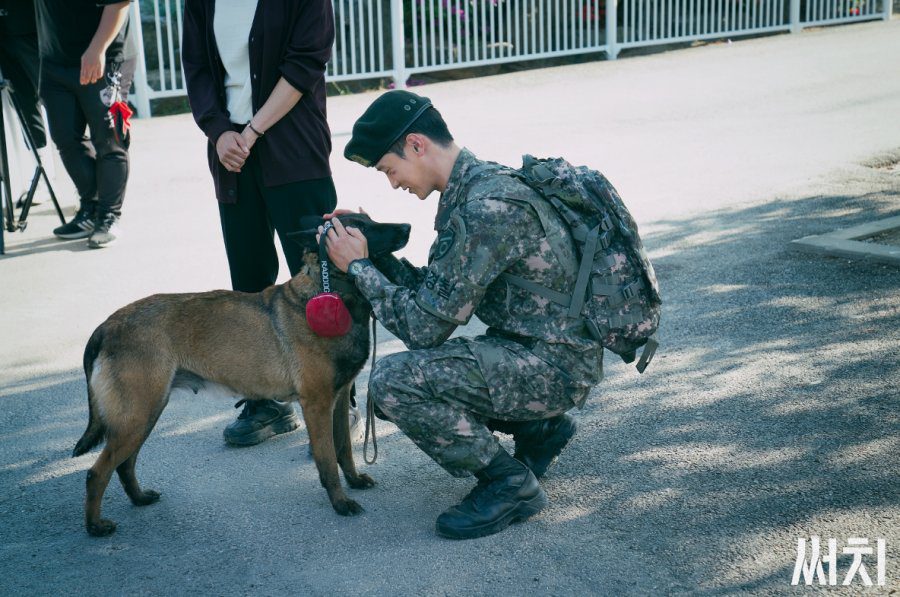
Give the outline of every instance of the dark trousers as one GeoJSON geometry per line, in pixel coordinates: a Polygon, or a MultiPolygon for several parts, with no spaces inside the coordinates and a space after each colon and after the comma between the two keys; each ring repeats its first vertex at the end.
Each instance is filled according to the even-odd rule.
{"type": "MultiPolygon", "coordinates": [[[[94,84],[83,85],[79,84],[80,68],[64,66],[45,61],[41,65],[41,96],[46,107],[51,136],[59,150],[61,159],[79,194],[83,207],[93,208],[102,213],[110,212],[120,216],[129,172],[128,136],[117,135],[107,119],[108,108],[101,99],[101,93],[108,85],[106,76],[94,84]],[[85,135],[86,127],[90,132],[90,137],[85,135]]],[[[122,100],[126,100],[137,61],[133,59],[120,64],[122,100]]]]}
{"type": "Polygon", "coordinates": [[[335,188],[331,177],[310,180],[270,187],[264,185],[258,155],[252,151],[238,177],[238,201],[233,204],[219,203],[220,218],[231,277],[233,290],[247,292],[258,292],[275,283],[278,272],[278,261],[274,240],[274,231],[277,231],[291,275],[295,275],[302,267],[302,252],[297,244],[286,237],[287,233],[299,230],[300,219],[305,216],[320,216],[334,210],[337,201],[335,188]]]}
{"type": "Polygon", "coordinates": [[[43,119],[41,115],[38,94],[40,63],[36,34],[26,35],[5,35],[0,35],[0,69],[4,78],[8,81],[25,120],[24,124],[28,127],[37,148],[46,147],[47,141],[43,119]]]}

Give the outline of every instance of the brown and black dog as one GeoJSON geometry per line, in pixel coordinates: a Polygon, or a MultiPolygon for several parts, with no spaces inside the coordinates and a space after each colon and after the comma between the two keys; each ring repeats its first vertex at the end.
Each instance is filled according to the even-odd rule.
{"type": "MultiPolygon", "coordinates": [[[[372,308],[345,276],[331,275],[332,289],[342,297],[352,317],[352,330],[345,336],[328,338],[316,336],[307,325],[305,310],[308,300],[320,291],[315,227],[322,219],[306,220],[307,229],[290,236],[303,247],[305,267],[285,284],[273,286],[257,294],[221,290],[189,294],[160,294],[141,299],[118,310],[94,331],[85,349],[83,362],[88,388],[89,423],[72,456],[82,455],[105,439],[105,447],[86,476],[85,522],[88,533],[99,537],[114,532],[116,523],[100,518],[102,498],[114,470],[134,505],[146,505],[159,500],[159,492],[141,489],[134,472],[139,451],[168,402],[170,392],[176,387],[188,387],[196,393],[206,380],[223,385],[250,399],[274,398],[300,401],[320,479],[336,512],[343,515],[360,514],[362,507],[346,496],[339,480],[338,463],[351,488],[370,488],[376,483],[371,477],[356,471],[349,434],[348,414],[351,384],[366,361],[370,344],[368,324],[372,308]]],[[[387,256],[406,245],[410,229],[408,224],[380,224],[359,213],[341,216],[343,224],[359,228],[367,237],[370,257],[387,256]]]]}

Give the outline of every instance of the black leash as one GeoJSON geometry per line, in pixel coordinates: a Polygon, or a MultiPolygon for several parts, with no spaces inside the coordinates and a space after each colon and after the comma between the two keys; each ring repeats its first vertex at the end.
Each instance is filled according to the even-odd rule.
{"type": "MultiPolygon", "coordinates": [[[[378,452],[374,421],[375,417],[374,410],[374,401],[372,397],[367,394],[366,419],[363,452],[365,462],[370,465],[376,463],[378,452]],[[373,450],[373,456],[370,462],[366,453],[371,429],[371,435],[373,450]]],[[[372,317],[372,351],[370,375],[374,367],[376,356],[377,339],[376,334],[376,320],[373,312],[372,317]]]]}
{"type": "MultiPolygon", "coordinates": [[[[374,401],[367,396],[366,421],[363,450],[364,460],[368,465],[376,462],[378,453],[374,422],[374,401]],[[373,456],[370,462],[367,455],[367,451],[370,432],[373,446],[373,456]]],[[[330,292],[330,276],[327,253],[325,243],[328,231],[334,226],[330,220],[325,222],[320,238],[318,250],[321,272],[321,281],[324,294],[330,292]]],[[[376,320],[373,312],[372,317],[372,367],[373,369],[376,357],[377,338],[376,333],[376,320]]]]}

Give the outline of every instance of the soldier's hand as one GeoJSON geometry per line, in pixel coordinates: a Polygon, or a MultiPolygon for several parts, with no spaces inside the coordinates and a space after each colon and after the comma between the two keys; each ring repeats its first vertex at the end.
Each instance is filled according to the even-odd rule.
{"type": "MultiPolygon", "coordinates": [[[[368,257],[367,239],[360,230],[352,227],[344,227],[338,217],[332,217],[333,226],[328,232],[326,238],[326,250],[330,259],[340,271],[345,272],[352,261],[368,257]]],[[[316,238],[318,243],[324,228],[320,226],[316,238]]]]}

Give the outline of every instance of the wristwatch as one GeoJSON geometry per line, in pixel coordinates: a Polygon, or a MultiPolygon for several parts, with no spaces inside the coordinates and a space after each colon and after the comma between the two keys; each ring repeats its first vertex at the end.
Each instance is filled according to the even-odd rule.
{"type": "Polygon", "coordinates": [[[371,261],[367,258],[360,258],[362,259],[357,259],[351,262],[348,267],[347,272],[348,277],[353,281],[357,275],[359,275],[366,266],[371,264],[371,261]]]}

